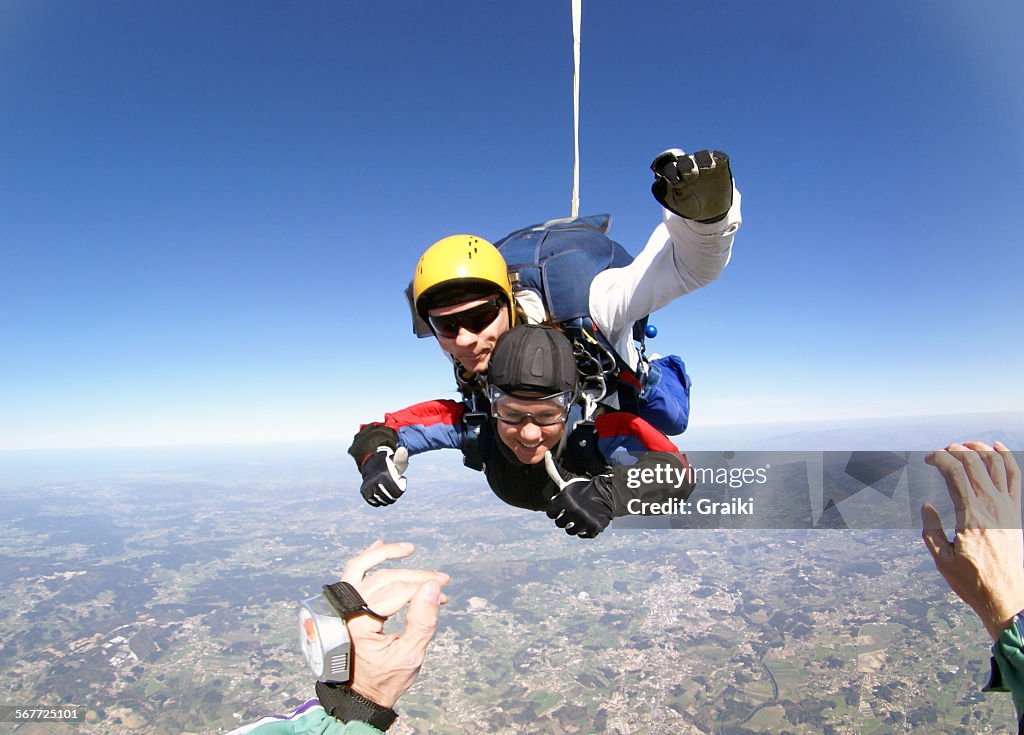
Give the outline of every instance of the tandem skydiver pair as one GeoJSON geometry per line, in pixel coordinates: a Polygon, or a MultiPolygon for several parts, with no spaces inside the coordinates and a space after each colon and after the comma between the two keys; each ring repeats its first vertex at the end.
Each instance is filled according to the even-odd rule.
{"type": "Polygon", "coordinates": [[[682,433],[689,418],[689,380],[683,361],[675,355],[649,360],[643,350],[647,315],[678,297],[716,280],[730,259],[734,236],[741,223],[739,192],[735,189],[728,157],[719,151],[688,154],[674,148],[654,158],[652,192],[663,207],[663,218],[636,259],[606,235],[610,218],[605,215],[549,222],[514,232],[494,245],[473,235],[453,235],[434,244],[422,255],[407,293],[417,335],[435,337],[453,365],[462,401],[429,401],[386,415],[386,420],[362,425],[349,451],[364,477],[360,492],[371,505],[391,504],[405,491],[407,455],[445,447],[461,449],[467,466],[484,471],[494,494],[513,506],[547,511],[568,533],[592,538],[617,514],[624,499],[615,482],[616,449],[657,452],[639,461],[686,463],[666,434],[682,433]],[[545,452],[552,453],[551,469],[542,468],[545,452]],[[557,328],[515,328],[544,322],[557,328]]]}

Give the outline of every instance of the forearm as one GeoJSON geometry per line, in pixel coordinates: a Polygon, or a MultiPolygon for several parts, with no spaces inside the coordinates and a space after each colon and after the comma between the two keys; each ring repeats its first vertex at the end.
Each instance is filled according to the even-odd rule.
{"type": "Polygon", "coordinates": [[[733,206],[722,221],[708,224],[685,219],[663,209],[664,222],[656,227],[644,248],[629,266],[607,270],[597,275],[591,284],[589,300],[590,313],[598,327],[614,345],[639,318],[663,307],[680,296],[698,289],[717,279],[729,261],[734,237],[741,223],[740,199],[739,192],[734,190],[733,206]]]}
{"type": "Polygon", "coordinates": [[[683,290],[677,296],[705,286],[718,278],[730,260],[735,234],[742,223],[741,210],[741,196],[734,187],[732,206],[724,219],[715,223],[703,223],[683,218],[663,209],[663,220],[672,242],[674,269],[683,290]]]}
{"type": "Polygon", "coordinates": [[[394,449],[405,447],[411,455],[433,450],[449,448],[461,449],[463,430],[461,420],[463,408],[461,404],[451,400],[435,400],[417,404],[385,415],[383,421],[363,425],[355,437],[349,452],[359,466],[371,452],[383,445],[394,449]]]}

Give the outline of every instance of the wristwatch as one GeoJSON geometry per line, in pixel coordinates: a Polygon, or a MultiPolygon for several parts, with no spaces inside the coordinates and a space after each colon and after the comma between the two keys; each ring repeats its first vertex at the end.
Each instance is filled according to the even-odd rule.
{"type": "Polygon", "coordinates": [[[357,590],[345,581],[323,586],[323,594],[303,601],[299,609],[299,631],[300,647],[310,668],[319,681],[330,683],[343,683],[349,680],[351,645],[346,623],[352,617],[364,614],[385,622],[387,618],[371,610],[357,590]]]}

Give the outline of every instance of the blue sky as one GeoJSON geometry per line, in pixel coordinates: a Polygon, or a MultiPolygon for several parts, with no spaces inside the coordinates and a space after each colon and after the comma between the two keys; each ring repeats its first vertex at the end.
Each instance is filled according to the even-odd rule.
{"type": "MultiPolygon", "coordinates": [[[[518,227],[569,213],[572,159],[570,2],[119,2],[87,3],[8,0],[0,9],[0,449],[326,439],[348,440],[358,423],[414,401],[452,394],[448,367],[433,342],[412,337],[401,293],[421,250],[447,233],[470,232],[494,239],[518,227]]],[[[647,165],[664,147],[719,148],[730,153],[745,212],[731,264],[719,281],[654,315],[661,333],[650,349],[682,354],[694,379],[693,424],[706,425],[1023,409],[1020,203],[1024,190],[1024,70],[1017,57],[1024,7],[1020,2],[837,3],[659,2],[629,4],[584,0],[581,99],[581,211],[613,213],[612,235],[635,253],[658,220],[647,165]]]]}

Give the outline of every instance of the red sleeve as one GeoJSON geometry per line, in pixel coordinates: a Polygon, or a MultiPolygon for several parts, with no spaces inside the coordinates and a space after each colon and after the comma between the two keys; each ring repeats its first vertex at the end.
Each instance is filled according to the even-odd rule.
{"type": "Polygon", "coordinates": [[[440,423],[451,427],[459,424],[463,410],[463,405],[453,400],[446,399],[423,402],[385,415],[383,424],[396,430],[409,426],[418,426],[429,427],[440,423]]]}
{"type": "Polygon", "coordinates": [[[612,412],[599,415],[594,422],[600,444],[605,447],[609,445],[622,446],[630,451],[645,450],[678,453],[679,449],[668,437],[635,414],[623,412],[612,412]]]}

